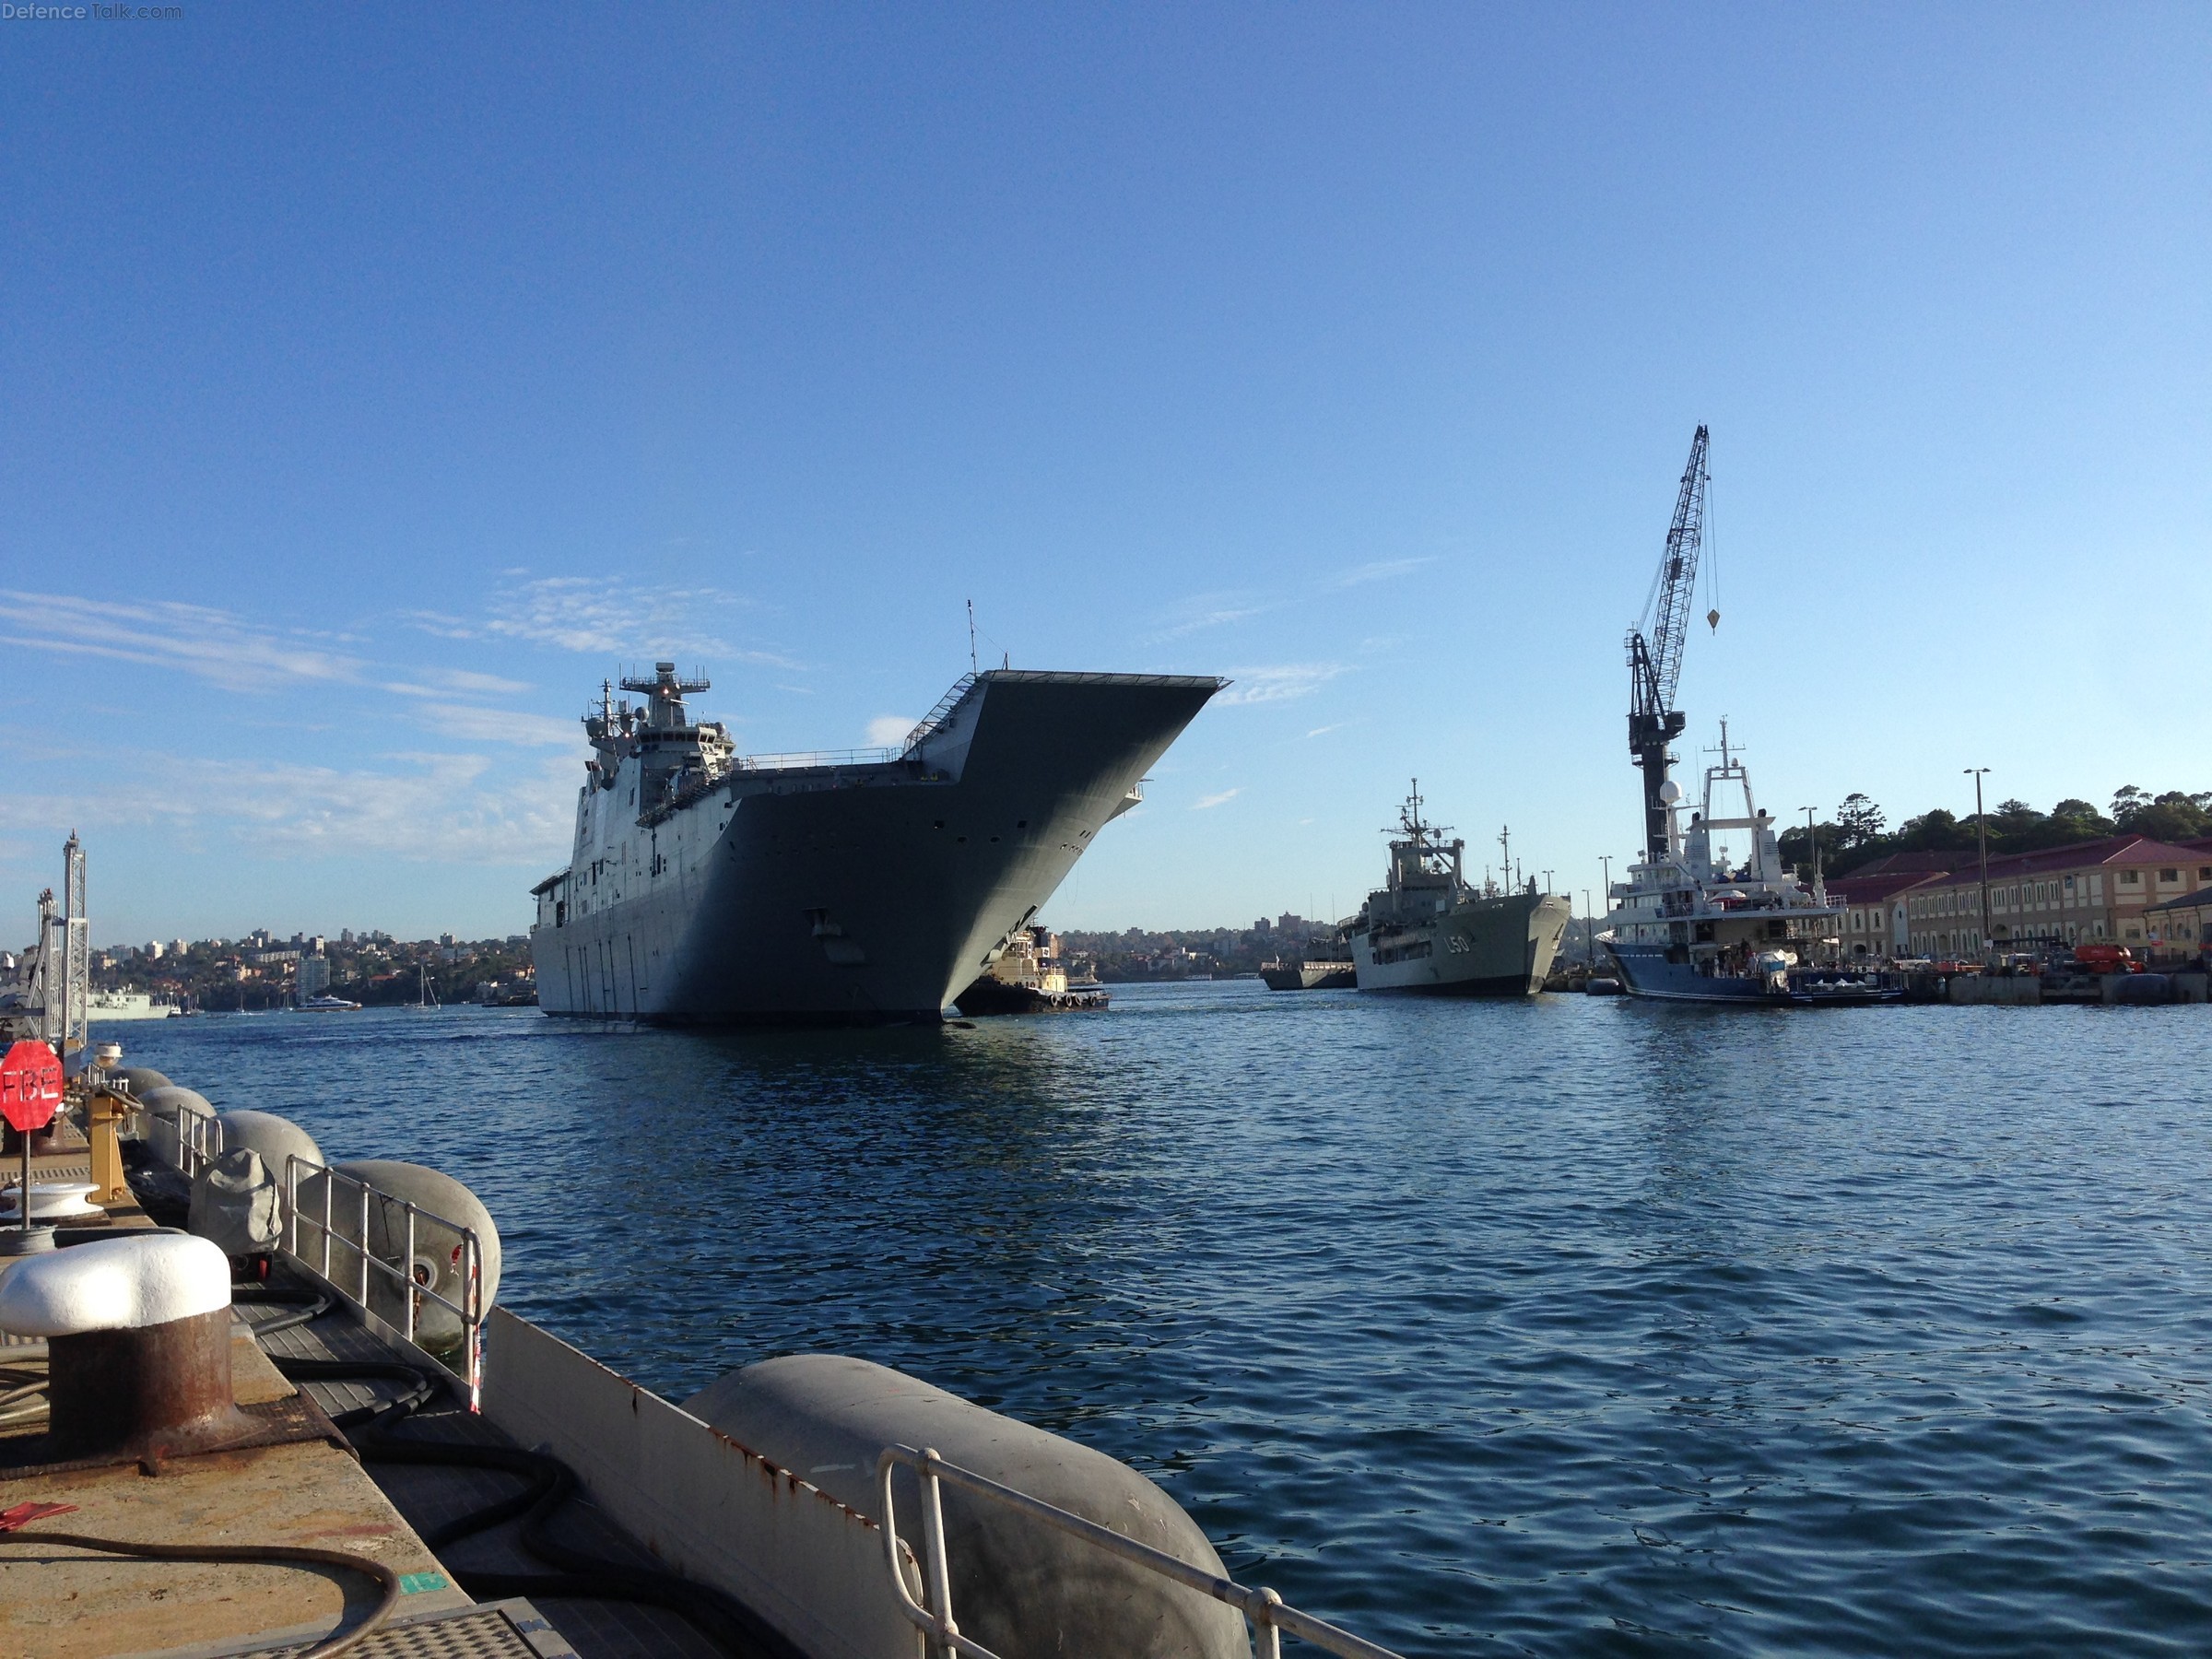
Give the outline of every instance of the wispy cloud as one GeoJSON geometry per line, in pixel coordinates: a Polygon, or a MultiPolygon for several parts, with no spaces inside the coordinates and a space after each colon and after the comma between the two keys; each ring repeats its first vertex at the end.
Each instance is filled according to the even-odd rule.
{"type": "Polygon", "coordinates": [[[750,605],[743,596],[712,587],[642,584],[623,577],[566,576],[509,581],[492,598],[482,618],[474,621],[441,612],[418,611],[406,619],[419,630],[447,639],[520,641],[587,654],[649,659],[661,655],[697,656],[794,669],[804,666],[783,653],[735,646],[723,631],[733,613],[750,605]]]}
{"type": "Polygon", "coordinates": [[[866,726],[866,742],[869,747],[888,747],[900,746],[919,722],[914,716],[883,715],[870,720],[866,726]]]}
{"type": "Polygon", "coordinates": [[[1157,629],[1149,639],[1161,641],[1238,622],[1348,589],[1407,575],[1436,562],[1435,557],[1424,556],[1369,561],[1354,566],[1332,578],[1306,579],[1295,592],[1278,590],[1265,594],[1246,590],[1213,592],[1192,595],[1168,609],[1156,619],[1157,629]]]}
{"type": "Polygon", "coordinates": [[[1224,705],[1246,705],[1291,700],[1310,694],[1347,671],[1343,664],[1323,663],[1237,669],[1231,672],[1232,686],[1216,700],[1224,705]]]}
{"type": "Polygon", "coordinates": [[[425,703],[418,712],[418,721],[428,731],[470,742],[496,742],[526,747],[581,747],[584,741],[580,721],[455,703],[425,703]]]}
{"type": "Polygon", "coordinates": [[[170,602],[137,603],[0,589],[0,644],[159,666],[182,671],[231,690],[258,690],[304,683],[359,684],[367,667],[359,657],[316,643],[332,636],[265,629],[225,610],[170,602]]]}
{"type": "Polygon", "coordinates": [[[1329,586],[1339,590],[1406,575],[1436,562],[1434,557],[1417,557],[1369,562],[1356,567],[1337,577],[1329,586]]]}
{"type": "Polygon", "coordinates": [[[1312,739],[1344,729],[1356,723],[1348,721],[1324,725],[1309,730],[1305,735],[1306,739],[1312,739]]]}
{"type": "Polygon", "coordinates": [[[1155,641],[1171,640],[1248,618],[1278,607],[1280,600],[1265,600],[1247,593],[1214,593],[1191,596],[1171,607],[1158,618],[1159,630],[1150,637],[1155,641]]]}
{"type": "Polygon", "coordinates": [[[1203,796],[1193,804],[1192,810],[1206,810],[1219,806],[1241,794],[1241,786],[1203,796]]]}
{"type": "Polygon", "coordinates": [[[163,753],[119,757],[116,783],[79,794],[41,794],[27,791],[0,796],[0,828],[43,832],[58,822],[89,829],[111,824],[166,823],[182,834],[222,834],[251,853],[281,857],[381,856],[413,862],[479,864],[552,863],[568,848],[577,772],[571,759],[550,759],[518,775],[503,774],[484,755],[397,753],[379,767],[343,769],[277,762],[186,759],[163,753]]]}

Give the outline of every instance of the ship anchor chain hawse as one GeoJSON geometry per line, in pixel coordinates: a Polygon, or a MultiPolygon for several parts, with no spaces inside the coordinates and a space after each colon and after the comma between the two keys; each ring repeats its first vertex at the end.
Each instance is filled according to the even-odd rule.
{"type": "Polygon", "coordinates": [[[578,797],[571,863],[533,888],[537,912],[529,934],[541,1007],[549,1015],[675,1025],[933,1023],[1044,903],[1104,826],[1140,801],[1144,775],[1226,681],[1218,677],[992,669],[963,676],[895,750],[741,757],[722,723],[696,720],[686,700],[711,684],[661,661],[651,677],[623,677],[619,701],[610,683],[582,721],[594,751],[578,797]]]}

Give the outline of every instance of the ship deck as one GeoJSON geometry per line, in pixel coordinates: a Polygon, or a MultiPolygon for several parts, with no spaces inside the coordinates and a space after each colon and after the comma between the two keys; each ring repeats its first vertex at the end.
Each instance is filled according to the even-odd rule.
{"type": "MultiPolygon", "coordinates": [[[[296,1302],[251,1301],[233,1308],[232,1386],[241,1406],[288,1409],[304,1434],[285,1443],[160,1461],[152,1476],[138,1463],[44,1467],[32,1463],[44,1430],[45,1342],[0,1337],[0,1512],[29,1505],[69,1506],[17,1522],[0,1512],[0,1650],[14,1659],[214,1659],[214,1655],[298,1654],[366,1622],[381,1597],[367,1576],[323,1566],[138,1559],[36,1540],[41,1532],[69,1532],[150,1546],[312,1547],[371,1558],[401,1575],[396,1611],[351,1652],[373,1659],[512,1655],[512,1659],[709,1659],[728,1650],[666,1608],[575,1594],[474,1597],[461,1586],[486,1574],[542,1578],[556,1571],[524,1544],[519,1518],[435,1548],[425,1540],[444,1524],[525,1488],[523,1476],[481,1467],[414,1465],[360,1458],[300,1396],[328,1418],[387,1403],[409,1385],[394,1378],[287,1379],[279,1366],[293,1359],[420,1367],[420,1358],[370,1330],[340,1301],[302,1321],[296,1302]]],[[[613,1583],[666,1569],[579,1493],[548,1516],[545,1532],[559,1547],[602,1564],[613,1583]]],[[[512,1449],[512,1442],[447,1388],[391,1430],[392,1439],[460,1448],[512,1449]]],[[[33,1181],[84,1178],[88,1154],[73,1147],[34,1159],[33,1181]]],[[[124,1235],[156,1225],[140,1206],[112,1204],[95,1229],[124,1235]]],[[[0,1274],[26,1258],[1,1257],[0,1274]]]]}

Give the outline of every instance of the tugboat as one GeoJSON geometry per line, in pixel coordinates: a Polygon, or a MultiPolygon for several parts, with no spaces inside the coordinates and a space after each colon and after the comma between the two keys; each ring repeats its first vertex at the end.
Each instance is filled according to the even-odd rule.
{"type": "Polygon", "coordinates": [[[954,999],[959,1012],[967,1018],[1030,1013],[1098,1010],[1109,1006],[1109,994],[1095,987],[1071,989],[1061,953],[1059,937],[1044,926],[1025,926],[1013,931],[984,971],[954,999]]]}
{"type": "Polygon", "coordinates": [[[1570,919],[1566,899],[1539,892],[1533,878],[1517,893],[1490,881],[1476,888],[1464,878],[1464,841],[1442,841],[1442,828],[1424,822],[1417,779],[1390,844],[1391,861],[1387,887],[1371,893],[1360,913],[1345,924],[1359,989],[1465,996],[1525,996],[1543,987],[1570,919]]]}
{"type": "MultiPolygon", "coordinates": [[[[1772,1006],[1854,1005],[1899,1000],[1902,994],[1877,974],[1819,963],[1832,943],[1841,907],[1829,903],[1817,872],[1810,890],[1782,865],[1774,822],[1752,799],[1748,777],[1723,726],[1719,765],[1707,768],[1700,802],[1686,829],[1678,824],[1683,793],[1668,773],[1675,758],[1667,747],[1688,723],[1674,702],[1697,567],[1707,481],[1707,428],[1696,431],[1662,563],[1644,618],[1627,638],[1632,677],[1630,748],[1643,774],[1645,854],[1607,897],[1614,907],[1600,939],[1630,995],[1659,1000],[1772,1006]],[[1747,858],[1732,864],[1713,838],[1728,831],[1748,833],[1747,858]],[[1740,795],[1740,815],[1715,816],[1715,790],[1740,795]]],[[[1713,608],[1706,618],[1716,629],[1720,614],[1713,608]]]]}

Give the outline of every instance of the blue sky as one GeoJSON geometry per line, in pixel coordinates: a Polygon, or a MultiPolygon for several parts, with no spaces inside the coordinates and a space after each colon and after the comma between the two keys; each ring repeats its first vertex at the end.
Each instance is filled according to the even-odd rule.
{"type": "Polygon", "coordinates": [[[1963,766],[1987,764],[2000,797],[2212,786],[2203,665],[2212,586],[2212,13],[2195,6],[1877,7],[288,7],[191,2],[176,21],[0,23],[0,632],[6,656],[0,885],[20,936],[72,826],[92,848],[96,939],[378,925],[404,935],[520,931],[530,882],[564,862],[583,700],[615,665],[669,654],[714,677],[706,706],[752,751],[842,747],[924,712],[966,664],[969,597],[989,653],[1021,666],[1218,672],[1235,678],[1044,912],[1061,926],[1200,925],[1357,904],[1409,775],[1482,854],[1510,821],[1517,852],[1577,896],[1638,834],[1620,637],[1644,599],[1692,428],[1711,423],[1721,629],[1692,640],[1681,693],[1699,743],[1728,714],[1766,804],[1787,816],[1864,789],[1893,813],[1972,803],[1963,766]]]}

